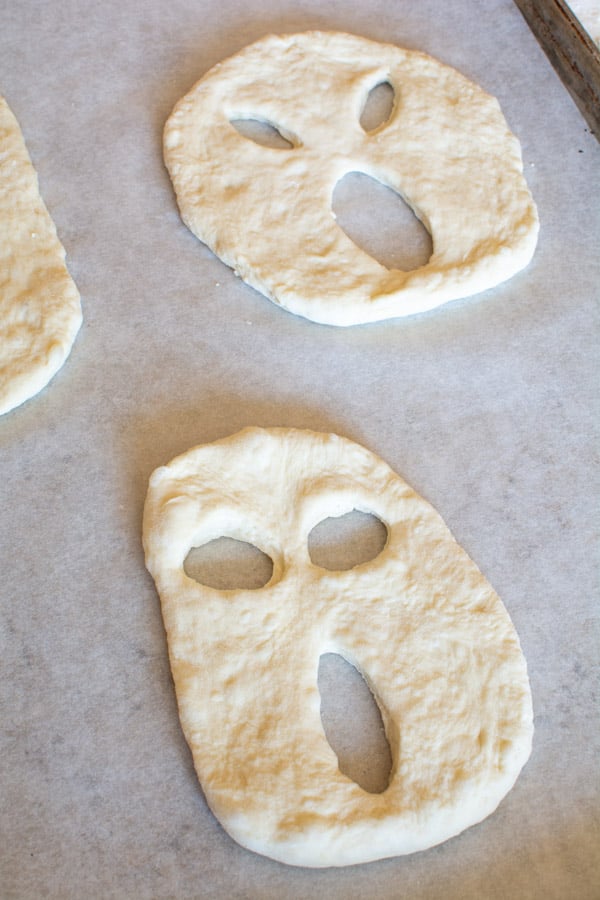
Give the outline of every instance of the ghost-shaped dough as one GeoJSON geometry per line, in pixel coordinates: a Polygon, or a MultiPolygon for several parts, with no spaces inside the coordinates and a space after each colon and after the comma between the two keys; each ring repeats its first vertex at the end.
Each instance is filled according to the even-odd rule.
{"type": "Polygon", "coordinates": [[[426,55],[347,34],[310,32],[263,38],[211,69],[177,104],[164,130],[164,158],[173,182],[182,217],[190,230],[249,284],[287,310],[323,324],[349,325],[414,314],[495,286],[529,264],[539,233],[537,212],[523,176],[520,145],[509,129],[497,101],[455,70],[426,55]],[[372,176],[401,195],[430,233],[434,252],[426,264],[411,271],[387,269],[352,242],[336,222],[331,208],[335,185],[352,170],[372,176]],[[389,120],[369,133],[360,124],[361,113],[371,90],[380,83],[390,83],[396,99],[389,120]],[[241,135],[232,123],[240,119],[256,119],[275,127],[291,146],[282,149],[262,146],[241,135]]]}
{"type": "Polygon", "coordinates": [[[307,866],[336,866],[418,851],[443,841],[491,814],[512,785],[531,752],[532,706],[526,666],[514,627],[498,596],[449,532],[439,515],[381,460],[364,448],[338,436],[290,429],[249,429],[216,443],[195,448],[152,473],[145,507],[143,534],[147,565],[160,595],[181,722],[206,799],[225,829],[243,846],[286,863],[307,866]],[[393,762],[389,785],[382,794],[370,794],[342,773],[322,727],[317,676],[320,655],[330,652],[341,654],[363,674],[380,707],[393,762]],[[355,509],[375,515],[387,526],[387,543],[377,558],[346,571],[329,571],[312,563],[308,548],[308,534],[322,520],[355,509]],[[190,550],[222,536],[252,543],[273,561],[272,579],[261,589],[220,591],[200,584],[185,573],[184,563],[190,550]]]}

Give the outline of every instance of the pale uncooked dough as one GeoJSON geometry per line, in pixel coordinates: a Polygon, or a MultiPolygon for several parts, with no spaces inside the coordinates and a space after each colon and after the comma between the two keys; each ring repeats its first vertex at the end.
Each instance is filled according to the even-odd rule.
{"type": "Polygon", "coordinates": [[[0,96],[0,414],[7,412],[42,390],[63,364],[70,351],[81,322],[81,307],[78,291],[65,266],[65,252],[57,236],[56,229],[39,193],[37,176],[29,157],[19,125],[4,99],[0,96]]]}
{"type": "Polygon", "coordinates": [[[533,727],[531,698],[525,661],[507,611],[482,574],[456,542],[435,510],[373,453],[339,436],[296,430],[251,428],[213,444],[198,447],[153,472],[145,505],[144,536],[146,562],[160,594],[181,721],[207,801],[227,831],[243,846],[286,863],[317,867],[350,864],[421,850],[447,839],[489,815],[513,785],[530,752],[533,727]],[[320,655],[336,652],[355,665],[370,685],[380,707],[393,760],[390,784],[382,794],[369,794],[342,773],[322,728],[317,677],[320,655]],[[307,541],[312,528],[326,517],[342,515],[353,509],[374,514],[388,527],[388,542],[376,559],[344,572],[332,572],[311,563],[307,541]],[[273,559],[273,577],[263,589],[221,591],[201,585],[186,575],[183,564],[190,549],[222,536],[250,542],[273,559]]]}
{"type": "Polygon", "coordinates": [[[537,212],[523,176],[519,142],[510,132],[497,101],[453,69],[424,54],[346,34],[313,32],[264,38],[211,69],[176,106],[164,129],[164,155],[183,219],[191,231],[252,286],[286,309],[312,320],[335,325],[350,325],[417,313],[497,285],[527,265],[534,251],[538,230],[537,212]],[[337,182],[351,170],[367,174],[400,193],[432,235],[433,254],[427,264],[412,271],[388,270],[353,243],[336,223],[332,211],[332,195],[337,182]],[[389,121],[369,134],[360,125],[360,115],[370,90],[384,81],[392,84],[396,101],[389,121]],[[242,136],[230,122],[237,119],[257,119],[276,127],[293,146],[288,149],[270,149],[242,136]]]}

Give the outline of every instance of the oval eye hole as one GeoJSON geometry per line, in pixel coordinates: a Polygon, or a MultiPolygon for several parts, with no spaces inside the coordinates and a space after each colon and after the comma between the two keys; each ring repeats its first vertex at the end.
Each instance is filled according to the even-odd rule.
{"type": "Polygon", "coordinates": [[[264,587],[272,577],[273,563],[270,558],[252,544],[226,537],[220,537],[196,548],[192,548],[185,559],[184,568],[186,575],[203,585],[220,590],[252,590],[264,587]]]}
{"type": "Polygon", "coordinates": [[[274,149],[293,149],[294,145],[291,141],[284,137],[279,129],[267,121],[253,118],[239,118],[237,119],[231,119],[230,123],[241,135],[257,144],[274,149]]]}
{"type": "Polygon", "coordinates": [[[392,756],[385,732],[380,710],[368,685],[358,670],[337,653],[326,653],[320,657],[318,673],[318,684],[321,700],[321,719],[326,738],[337,756],[340,771],[370,793],[382,793],[388,787],[392,768],[392,756]]]}
{"type": "Polygon", "coordinates": [[[346,174],[336,184],[332,198],[332,212],[338,225],[355,244],[383,266],[390,270],[411,271],[427,264],[433,252],[433,243],[429,232],[400,194],[369,175],[353,171],[346,174]]]}
{"type": "Polygon", "coordinates": [[[394,108],[395,98],[395,94],[394,89],[389,81],[382,81],[371,89],[368,94],[360,117],[360,124],[365,132],[371,133],[380,128],[389,121],[394,108]]]}
{"type": "Polygon", "coordinates": [[[311,561],[319,567],[334,571],[348,570],[371,560],[378,556],[386,545],[388,532],[383,522],[372,514],[361,512],[355,509],[339,517],[326,518],[313,528],[308,537],[308,548],[311,561]]]}

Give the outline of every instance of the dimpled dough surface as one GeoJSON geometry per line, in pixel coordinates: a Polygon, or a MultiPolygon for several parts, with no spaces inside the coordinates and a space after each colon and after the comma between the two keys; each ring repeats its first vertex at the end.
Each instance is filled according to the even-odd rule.
{"type": "Polygon", "coordinates": [[[453,69],[424,54],[346,34],[311,32],[292,35],[266,37],[210,70],[176,106],[164,129],[164,154],[183,219],[192,232],[253,287],[292,312],[322,323],[348,325],[417,313],[497,285],[527,265],[534,251],[538,229],[537,212],[522,174],[521,146],[509,130],[497,101],[453,69]],[[433,254],[426,265],[411,271],[385,268],[354,244],[336,223],[332,211],[332,195],[337,182],[351,170],[367,174],[400,193],[432,235],[433,254]],[[388,81],[394,89],[395,103],[390,119],[370,134],[360,126],[360,115],[371,88],[388,81]],[[266,121],[294,146],[286,150],[263,147],[240,135],[230,120],[251,118],[266,121]]]}
{"type": "Polygon", "coordinates": [[[78,291],[65,266],[65,252],[57,236],[55,227],[39,193],[37,177],[26,148],[18,123],[4,99],[0,96],[0,414],[8,411],[41,391],[60,368],[68,355],[81,323],[81,309],[78,291]]]}
{"type": "Polygon", "coordinates": [[[351,864],[421,850],[447,839],[489,815],[512,786],[530,753],[533,727],[529,682],[517,635],[501,600],[452,536],[436,511],[373,453],[339,436],[294,430],[250,428],[224,440],[189,451],[153,473],[144,509],[145,559],[160,595],[181,721],[207,801],[227,831],[244,846],[289,864],[320,866],[351,864]],[[317,674],[320,655],[329,652],[341,654],[364,675],[380,706],[393,761],[390,784],[382,794],[369,794],[340,772],[321,723],[317,674]],[[387,545],[375,559],[347,571],[332,572],[311,563],[307,543],[311,529],[326,517],[342,515],[353,508],[376,515],[388,527],[387,545]],[[263,589],[221,591],[201,585],[186,575],[183,564],[190,549],[222,536],[251,542],[273,559],[273,575],[263,589]]]}

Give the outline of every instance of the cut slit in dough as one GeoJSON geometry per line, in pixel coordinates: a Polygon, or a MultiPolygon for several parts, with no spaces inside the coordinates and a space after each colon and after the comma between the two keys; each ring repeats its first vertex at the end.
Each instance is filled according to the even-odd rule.
{"type": "Polygon", "coordinates": [[[0,414],[7,412],[42,390],[63,364],[70,351],[82,321],[80,299],[77,289],[65,266],[65,252],[58,238],[54,224],[40,196],[37,177],[27,151],[19,125],[4,99],[0,96],[0,414]]]}
{"type": "Polygon", "coordinates": [[[176,106],[164,129],[164,154],[183,220],[194,233],[251,286],[293,313],[330,325],[351,325],[418,313],[495,286],[529,264],[538,235],[538,214],[523,176],[520,145],[509,129],[496,100],[456,71],[426,55],[347,34],[310,32],[264,38],[211,69],[176,106]],[[335,221],[332,211],[332,194],[339,180],[352,171],[368,174],[399,193],[432,235],[434,253],[426,264],[414,270],[387,269],[353,243],[335,221]],[[396,99],[389,119],[370,133],[360,127],[361,112],[371,89],[384,82],[392,86],[396,99]],[[255,119],[272,125],[291,145],[288,149],[264,147],[241,135],[232,123],[241,119],[255,119]]]}
{"type": "Polygon", "coordinates": [[[289,864],[319,867],[352,864],[422,850],[445,840],[489,815],[511,788],[530,753],[533,728],[531,697],[524,657],[508,613],[488,582],[453,538],[437,512],[372,452],[339,436],[295,430],[250,428],[217,443],[194,448],[152,474],[145,506],[143,531],[146,562],[160,595],[181,722],[206,799],[225,829],[243,846],[289,864]],[[364,675],[380,706],[392,757],[391,783],[382,794],[369,794],[342,773],[321,725],[317,672],[322,653],[340,653],[364,675]],[[186,575],[183,565],[190,549],[222,536],[250,542],[273,559],[273,575],[264,589],[220,591],[200,584],[186,575]],[[387,526],[389,540],[376,558],[347,571],[329,571],[311,563],[307,535],[324,518],[342,515],[353,509],[374,514],[387,526]]]}

